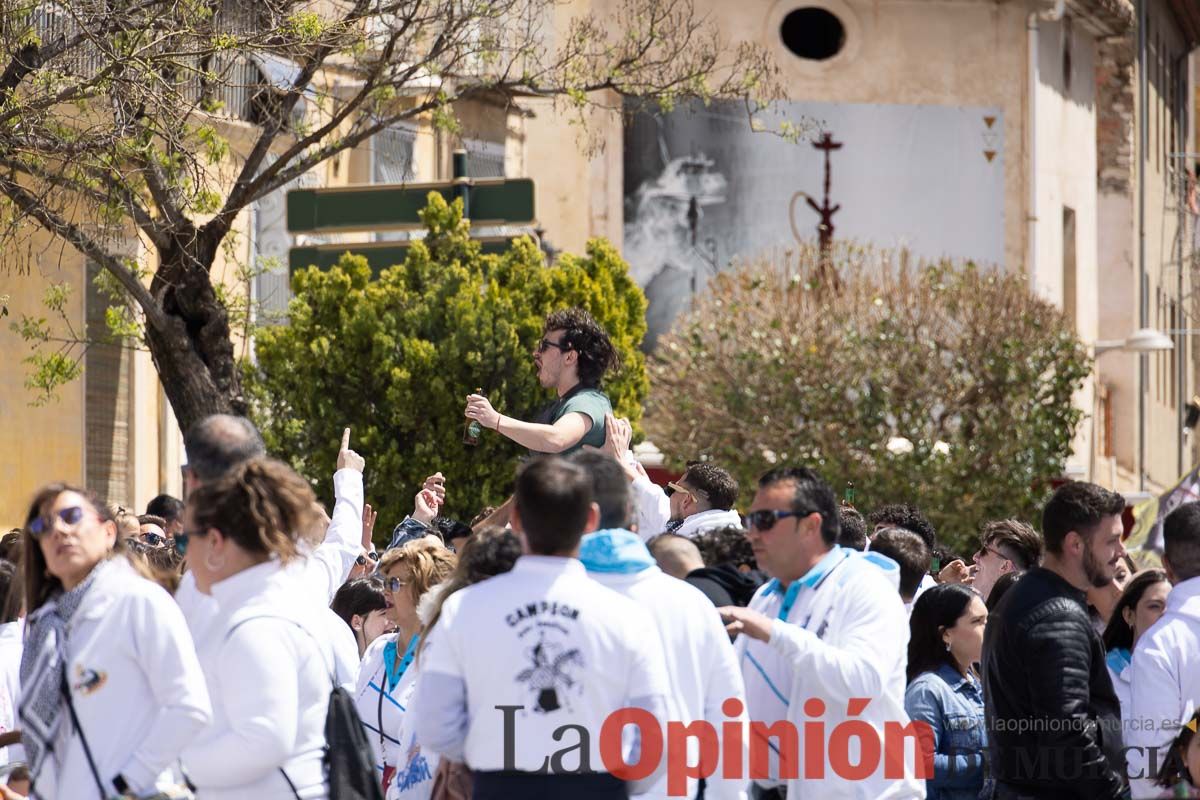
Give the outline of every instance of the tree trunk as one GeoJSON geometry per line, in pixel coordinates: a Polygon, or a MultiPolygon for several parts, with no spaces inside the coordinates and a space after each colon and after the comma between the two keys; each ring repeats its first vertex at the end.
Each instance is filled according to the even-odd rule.
{"type": "Polygon", "coordinates": [[[228,413],[244,415],[247,411],[231,339],[227,309],[218,301],[210,279],[210,270],[217,249],[200,236],[185,245],[173,247],[160,253],[160,266],[153,278],[150,291],[161,304],[164,319],[158,326],[147,322],[145,338],[167,397],[185,435],[196,423],[213,414],[228,413]]]}

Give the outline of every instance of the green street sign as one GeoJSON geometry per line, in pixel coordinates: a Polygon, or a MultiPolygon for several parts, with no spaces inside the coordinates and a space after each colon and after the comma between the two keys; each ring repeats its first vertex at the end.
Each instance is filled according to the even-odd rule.
{"type": "MultiPolygon", "coordinates": [[[[369,243],[344,243],[294,247],[289,250],[289,275],[310,266],[315,266],[322,270],[328,270],[347,252],[366,257],[373,274],[377,276],[382,270],[403,263],[407,257],[411,242],[388,241],[369,243]]],[[[481,237],[474,240],[480,242],[484,254],[502,254],[510,248],[514,239],[507,237],[481,237]]]]}
{"type": "Polygon", "coordinates": [[[449,203],[465,189],[469,192],[469,218],[473,226],[526,225],[535,223],[534,182],[529,178],[497,179],[459,180],[458,186],[451,182],[377,185],[291,190],[287,196],[287,228],[290,233],[403,230],[422,227],[418,214],[426,206],[429,192],[438,192],[449,203]]]}

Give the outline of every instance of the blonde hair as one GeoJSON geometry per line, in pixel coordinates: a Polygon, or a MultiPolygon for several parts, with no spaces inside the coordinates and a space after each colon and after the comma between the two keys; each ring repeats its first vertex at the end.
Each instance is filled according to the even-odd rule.
{"type": "Polygon", "coordinates": [[[454,570],[457,563],[457,556],[441,544],[426,540],[420,539],[386,551],[381,558],[377,568],[379,574],[385,574],[398,565],[407,566],[411,574],[407,584],[414,607],[430,588],[448,578],[454,570]]]}

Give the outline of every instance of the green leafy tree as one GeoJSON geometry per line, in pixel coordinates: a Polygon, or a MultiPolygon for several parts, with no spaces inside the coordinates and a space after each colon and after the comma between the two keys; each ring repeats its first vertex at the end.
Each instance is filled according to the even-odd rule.
{"type": "Polygon", "coordinates": [[[826,258],[811,247],[787,265],[760,261],[717,276],[693,308],[660,343],[646,417],[647,434],[675,465],[692,458],[708,459],[733,471],[749,495],[759,474],[778,464],[811,465],[836,487],[854,482],[856,506],[867,510],[888,502],[916,502],[939,529],[940,539],[965,551],[985,520],[1013,516],[1032,521],[1052,479],[1061,475],[1083,413],[1071,402],[1092,364],[1064,314],[1030,292],[1021,275],[948,262],[917,266],[896,255],[843,245],[826,258]]]}
{"type": "Polygon", "coordinates": [[[531,239],[521,238],[504,255],[482,255],[462,218],[460,200],[450,205],[433,193],[423,217],[429,236],[412,247],[405,263],[385,270],[375,279],[363,258],[347,254],[328,272],[312,268],[295,273],[287,327],[267,327],[257,330],[256,363],[244,366],[254,416],[271,452],[289,461],[327,496],[341,429],[352,426],[354,448],[367,458],[366,497],[381,512],[380,538],[408,512],[424,477],[440,470],[448,481],[447,513],[467,520],[485,505],[504,500],[512,484],[516,457],[524,451],[506,438],[485,430],[477,447],[463,445],[465,396],[481,387],[500,412],[527,419],[554,396],[539,385],[531,359],[547,312],[574,305],[587,309],[609,333],[623,359],[623,369],[603,383],[617,413],[639,421],[648,386],[640,344],[645,332],[645,299],[616,250],[605,241],[590,241],[585,257],[562,254],[551,268],[531,239]]]}
{"type": "MultiPolygon", "coordinates": [[[[728,38],[688,0],[622,0],[618,3],[565,4],[555,0],[254,0],[6,0],[0,4],[0,241],[5,253],[0,272],[30,270],[32,254],[65,245],[95,264],[120,292],[129,313],[114,327],[148,348],[172,408],[184,430],[211,413],[244,413],[247,407],[232,340],[240,315],[226,300],[217,258],[235,261],[238,222],[256,201],[393,126],[427,120],[451,139],[464,136],[457,114],[469,103],[519,107],[529,98],[554,100],[566,120],[585,123],[596,106],[612,108],[623,96],[640,97],[665,109],[686,98],[744,100],[750,113],[783,94],[776,68],[764,48],[728,38]]],[[[29,361],[32,383],[45,397],[79,372],[74,365],[89,342],[82,334],[68,349],[34,320],[15,331],[43,355],[29,361]]]]}

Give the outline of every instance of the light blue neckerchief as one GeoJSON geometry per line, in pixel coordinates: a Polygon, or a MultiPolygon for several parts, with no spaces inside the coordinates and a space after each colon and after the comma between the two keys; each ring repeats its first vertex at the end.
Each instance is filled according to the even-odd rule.
{"type": "Polygon", "coordinates": [[[398,648],[395,638],[385,645],[383,653],[388,692],[393,691],[400,680],[410,666],[420,639],[420,635],[416,634],[410,640],[406,650],[401,658],[397,659],[398,648]]]}
{"type": "Polygon", "coordinates": [[[1119,676],[1131,664],[1131,651],[1124,648],[1116,648],[1107,652],[1106,659],[1106,664],[1113,673],[1119,676]]]}
{"type": "Polygon", "coordinates": [[[635,574],[657,564],[644,543],[638,535],[625,529],[606,529],[585,535],[581,541],[580,558],[587,571],[595,573],[616,574],[635,574]]]}
{"type": "Polygon", "coordinates": [[[785,593],[779,579],[771,579],[764,591],[764,597],[777,593],[784,592],[782,603],[777,618],[786,620],[797,598],[802,587],[813,588],[836,566],[843,560],[849,557],[849,551],[835,544],[826,555],[801,578],[791,583],[785,593]]]}

